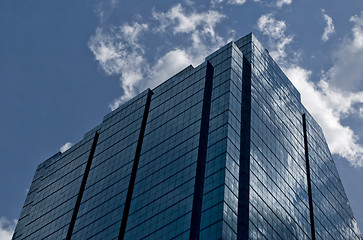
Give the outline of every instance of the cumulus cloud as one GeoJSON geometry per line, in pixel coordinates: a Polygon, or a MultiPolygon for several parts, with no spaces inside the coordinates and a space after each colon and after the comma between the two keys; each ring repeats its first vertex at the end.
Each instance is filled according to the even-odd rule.
{"type": "Polygon", "coordinates": [[[166,31],[170,32],[172,31],[174,35],[184,34],[192,43],[191,47],[187,48],[183,47],[192,60],[193,58],[192,64],[198,64],[213,50],[225,43],[226,43],[226,39],[217,34],[215,30],[216,25],[226,16],[217,11],[211,10],[204,12],[188,12],[179,4],[164,13],[162,12],[159,13],[154,11],[152,14],[154,19],[158,21],[158,31],[164,32],[166,31]]]}
{"type": "Polygon", "coordinates": [[[311,71],[310,71],[298,66],[290,66],[283,70],[302,95],[302,102],[322,128],[332,153],[337,154],[349,160],[353,166],[363,166],[363,147],[358,144],[358,138],[351,128],[341,124],[341,120],[353,111],[353,105],[358,102],[362,102],[363,98],[363,93],[352,93],[333,88],[327,81],[323,79],[318,82],[318,84],[314,84],[310,79],[311,71]]]}
{"type": "Polygon", "coordinates": [[[285,5],[289,5],[292,4],[292,0],[253,0],[253,2],[257,2],[263,5],[264,6],[271,8],[276,8],[280,9],[281,8],[285,5]]]}
{"type": "Polygon", "coordinates": [[[321,38],[322,38],[323,41],[328,41],[330,37],[334,32],[335,34],[335,29],[332,18],[326,14],[324,9],[322,9],[322,14],[324,19],[326,23],[326,26],[323,33],[321,38]]]}
{"type": "Polygon", "coordinates": [[[60,148],[60,152],[62,153],[66,151],[72,147],[72,143],[68,142],[67,142],[62,146],[60,148]]]}
{"type": "MultiPolygon", "coordinates": [[[[247,1],[245,0],[227,0],[226,3],[230,5],[241,5],[245,3],[247,1]]],[[[211,2],[213,5],[222,3],[225,1],[223,0],[211,0],[211,2]]]]}
{"type": "Polygon", "coordinates": [[[247,1],[245,0],[232,0],[230,1],[227,2],[231,4],[241,5],[245,3],[247,1]]]}
{"type": "Polygon", "coordinates": [[[333,56],[334,58],[334,64],[327,74],[329,79],[329,82],[335,86],[342,89],[355,92],[359,91],[363,91],[363,69],[362,65],[363,59],[363,10],[359,15],[355,15],[350,18],[350,20],[353,24],[351,35],[344,40],[340,47],[338,48],[333,56]]]}
{"type": "Polygon", "coordinates": [[[121,101],[129,99],[136,94],[135,86],[145,77],[145,67],[147,71],[147,64],[143,64],[145,61],[144,56],[144,48],[139,42],[140,35],[148,28],[147,24],[132,23],[134,24],[127,23],[117,27],[111,27],[108,31],[98,27],[95,34],[90,39],[88,44],[96,59],[106,74],[113,75],[120,75],[121,86],[123,90],[123,97],[115,101],[121,101]]]}
{"type": "Polygon", "coordinates": [[[286,35],[285,31],[287,27],[285,21],[280,20],[276,20],[272,14],[266,14],[261,16],[258,20],[257,25],[258,28],[263,34],[268,36],[270,40],[270,46],[272,46],[272,51],[270,51],[270,55],[277,61],[279,62],[284,60],[286,56],[286,52],[285,48],[288,44],[292,42],[294,36],[290,35],[286,35]]]}
{"type": "Polygon", "coordinates": [[[0,240],[9,240],[11,239],[14,232],[17,221],[15,220],[11,221],[4,217],[0,217],[0,240]]]}
{"type": "Polygon", "coordinates": [[[190,53],[189,55],[186,51],[179,49],[178,49],[167,52],[165,55],[161,57],[153,67],[151,73],[152,74],[150,83],[149,84],[150,87],[155,87],[161,82],[169,78],[176,73],[190,64],[190,63],[194,60],[190,59],[190,53]]]}
{"type": "MultiPolygon", "coordinates": [[[[226,16],[217,11],[211,10],[203,12],[188,11],[181,6],[181,3],[164,12],[152,11],[152,19],[148,24],[144,24],[136,22],[132,24],[126,23],[118,27],[111,27],[110,29],[98,28],[93,36],[89,39],[89,46],[99,64],[106,74],[111,75],[119,75],[123,92],[120,98],[114,100],[110,106],[112,110],[147,87],[154,87],[190,64],[196,65],[202,62],[205,56],[217,48],[226,43],[226,39],[217,34],[215,30],[216,25],[226,16]],[[142,42],[148,40],[142,37],[145,34],[151,34],[154,38],[161,37],[163,42],[167,42],[169,37],[181,37],[190,41],[190,45],[184,42],[182,46],[175,46],[170,49],[163,49],[163,51],[157,59],[151,60],[146,57],[146,51],[142,42]]],[[[155,51],[152,55],[156,55],[155,51]]]]}
{"type": "MultiPolygon", "coordinates": [[[[287,55],[292,53],[286,51],[286,45],[292,41],[292,37],[286,34],[286,22],[275,20],[271,14],[267,14],[261,16],[257,23],[259,30],[269,38],[269,44],[276,54],[271,54],[283,69],[286,74],[301,94],[302,98],[302,102],[304,105],[317,121],[323,130],[332,154],[338,154],[350,161],[353,166],[363,166],[363,147],[359,143],[359,138],[350,127],[342,125],[342,120],[352,114],[359,113],[359,110],[354,107],[363,102],[363,92],[354,92],[339,88],[333,84],[332,73],[337,67],[346,74],[349,69],[345,68],[336,61],[332,69],[326,74],[315,84],[310,78],[312,72],[302,67],[287,60],[287,55]]],[[[356,50],[361,48],[363,44],[355,39],[362,37],[363,29],[363,17],[354,16],[350,20],[355,23],[352,31],[354,36],[350,41],[354,47],[354,42],[357,42],[354,48],[356,50]]],[[[337,50],[339,53],[348,47],[342,45],[342,49],[337,50]]],[[[350,57],[347,53],[346,57],[350,57]]]]}
{"type": "Polygon", "coordinates": [[[276,4],[277,7],[282,7],[284,5],[290,5],[292,2],[292,0],[278,0],[276,4]]]}
{"type": "Polygon", "coordinates": [[[152,15],[159,23],[157,29],[163,32],[170,26],[174,34],[183,33],[191,34],[191,38],[193,42],[194,47],[201,44],[202,38],[209,38],[215,42],[221,41],[221,37],[215,33],[215,27],[217,23],[221,21],[225,16],[217,11],[211,10],[207,12],[193,12],[189,14],[182,8],[181,4],[178,4],[165,13],[161,12],[157,12],[153,11],[152,15]]]}

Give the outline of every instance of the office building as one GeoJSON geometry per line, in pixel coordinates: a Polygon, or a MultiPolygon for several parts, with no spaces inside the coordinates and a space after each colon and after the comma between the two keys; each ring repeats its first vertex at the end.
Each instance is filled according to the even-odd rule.
{"type": "Polygon", "coordinates": [[[254,36],[250,34],[235,42],[231,42],[210,55],[198,67],[189,66],[152,90],[146,90],[105,116],[102,123],[84,135],[83,139],[66,152],[56,154],[38,166],[21,214],[13,239],[348,239],[362,239],[322,130],[301,103],[300,94],[254,36]]]}

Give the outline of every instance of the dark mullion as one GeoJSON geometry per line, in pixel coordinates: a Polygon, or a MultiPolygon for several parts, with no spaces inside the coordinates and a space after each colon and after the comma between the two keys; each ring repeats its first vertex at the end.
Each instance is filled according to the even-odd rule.
{"type": "Polygon", "coordinates": [[[209,61],[207,63],[203,101],[200,134],[199,140],[197,162],[195,182],[194,186],[193,203],[191,221],[190,231],[190,235],[189,239],[194,240],[199,239],[202,207],[204,186],[205,169],[208,139],[209,123],[209,119],[211,103],[212,90],[213,84],[214,68],[209,61]]]}
{"type": "Polygon", "coordinates": [[[83,176],[79,192],[77,197],[76,204],[74,208],[70,224],[68,230],[66,238],[68,240],[70,240],[72,235],[78,213],[80,206],[85,187],[91,166],[96,147],[99,136],[99,134],[96,130],[91,149],[87,163],[83,176]]]}
{"type": "Polygon", "coordinates": [[[151,97],[153,93],[149,88],[148,92],[141,126],[138,140],[134,159],[128,190],[124,207],[119,234],[118,239],[120,240],[124,239],[125,234],[126,230],[127,221],[131,204],[132,196],[134,188],[139,161],[141,152],[142,144],[144,136],[150,106],[151,98],[151,97]]]}
{"type": "Polygon", "coordinates": [[[314,220],[313,207],[312,192],[311,187],[310,168],[309,160],[308,147],[307,136],[306,123],[306,119],[305,112],[303,115],[302,113],[303,127],[304,142],[305,154],[306,165],[307,181],[308,186],[309,204],[310,216],[311,232],[311,236],[312,240],[315,240],[315,231],[314,220]]]}
{"type": "Polygon", "coordinates": [[[251,65],[248,61],[245,55],[243,58],[242,87],[241,119],[240,142],[240,155],[239,182],[238,203],[237,232],[237,236],[238,240],[248,239],[249,235],[249,198],[250,176],[250,142],[251,120],[251,65]]]}

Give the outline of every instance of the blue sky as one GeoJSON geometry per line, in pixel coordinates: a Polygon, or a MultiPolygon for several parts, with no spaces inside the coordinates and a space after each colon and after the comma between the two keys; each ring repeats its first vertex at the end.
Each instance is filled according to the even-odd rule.
{"type": "Polygon", "coordinates": [[[39,1],[1,0],[0,5],[0,124],[1,128],[0,149],[0,240],[9,238],[20,212],[37,165],[58,151],[78,142],[87,131],[101,122],[105,114],[147,87],[153,87],[190,64],[197,65],[210,53],[230,41],[252,32],[269,51],[301,93],[303,103],[323,128],[359,227],[363,231],[363,189],[361,185],[363,180],[363,4],[361,0],[340,1],[254,0],[157,1],[87,0],[39,1]]]}

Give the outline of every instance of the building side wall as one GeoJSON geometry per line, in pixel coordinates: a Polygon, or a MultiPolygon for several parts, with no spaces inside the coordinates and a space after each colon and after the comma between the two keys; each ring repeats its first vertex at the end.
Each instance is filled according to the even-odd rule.
{"type": "Polygon", "coordinates": [[[242,54],[234,44],[230,43],[208,57],[207,60],[211,62],[215,68],[213,84],[208,142],[205,179],[204,186],[201,228],[200,239],[237,239],[237,231],[238,199],[239,162],[240,130],[242,74],[242,54]]]}
{"type": "Polygon", "coordinates": [[[20,219],[14,234],[13,239],[39,239],[46,238],[61,239],[65,238],[71,219],[81,183],[93,140],[92,135],[77,144],[64,154],[58,154],[39,165],[35,175],[24,206],[22,215],[20,219]]]}
{"type": "Polygon", "coordinates": [[[151,101],[150,108],[135,184],[125,235],[125,239],[139,239],[143,238],[152,239],[185,239],[189,237],[189,233],[193,200],[193,193],[195,181],[196,167],[198,151],[199,135],[201,125],[204,85],[205,87],[206,63],[196,68],[177,75],[153,90],[154,94],[151,101]]]}
{"type": "Polygon", "coordinates": [[[112,239],[118,237],[128,188],[137,145],[139,137],[142,120],[144,113],[148,89],[133,99],[133,102],[110,117],[105,119],[99,131],[99,138],[96,149],[80,206],[72,235],[72,239],[91,239],[89,238],[102,239],[107,238],[112,239]]]}
{"type": "Polygon", "coordinates": [[[251,50],[251,110],[250,177],[250,209],[249,239],[310,239],[311,233],[307,187],[306,166],[304,155],[303,131],[299,103],[294,89],[289,86],[280,75],[280,69],[276,69],[271,58],[263,48],[257,43],[253,42],[245,47],[241,47],[245,55],[251,50]]]}
{"type": "Polygon", "coordinates": [[[326,239],[330,238],[339,239],[359,239],[360,233],[352,212],[338,173],[322,131],[310,114],[307,114],[307,130],[308,148],[311,172],[312,195],[313,199],[314,223],[315,221],[317,239],[326,239]]]}

